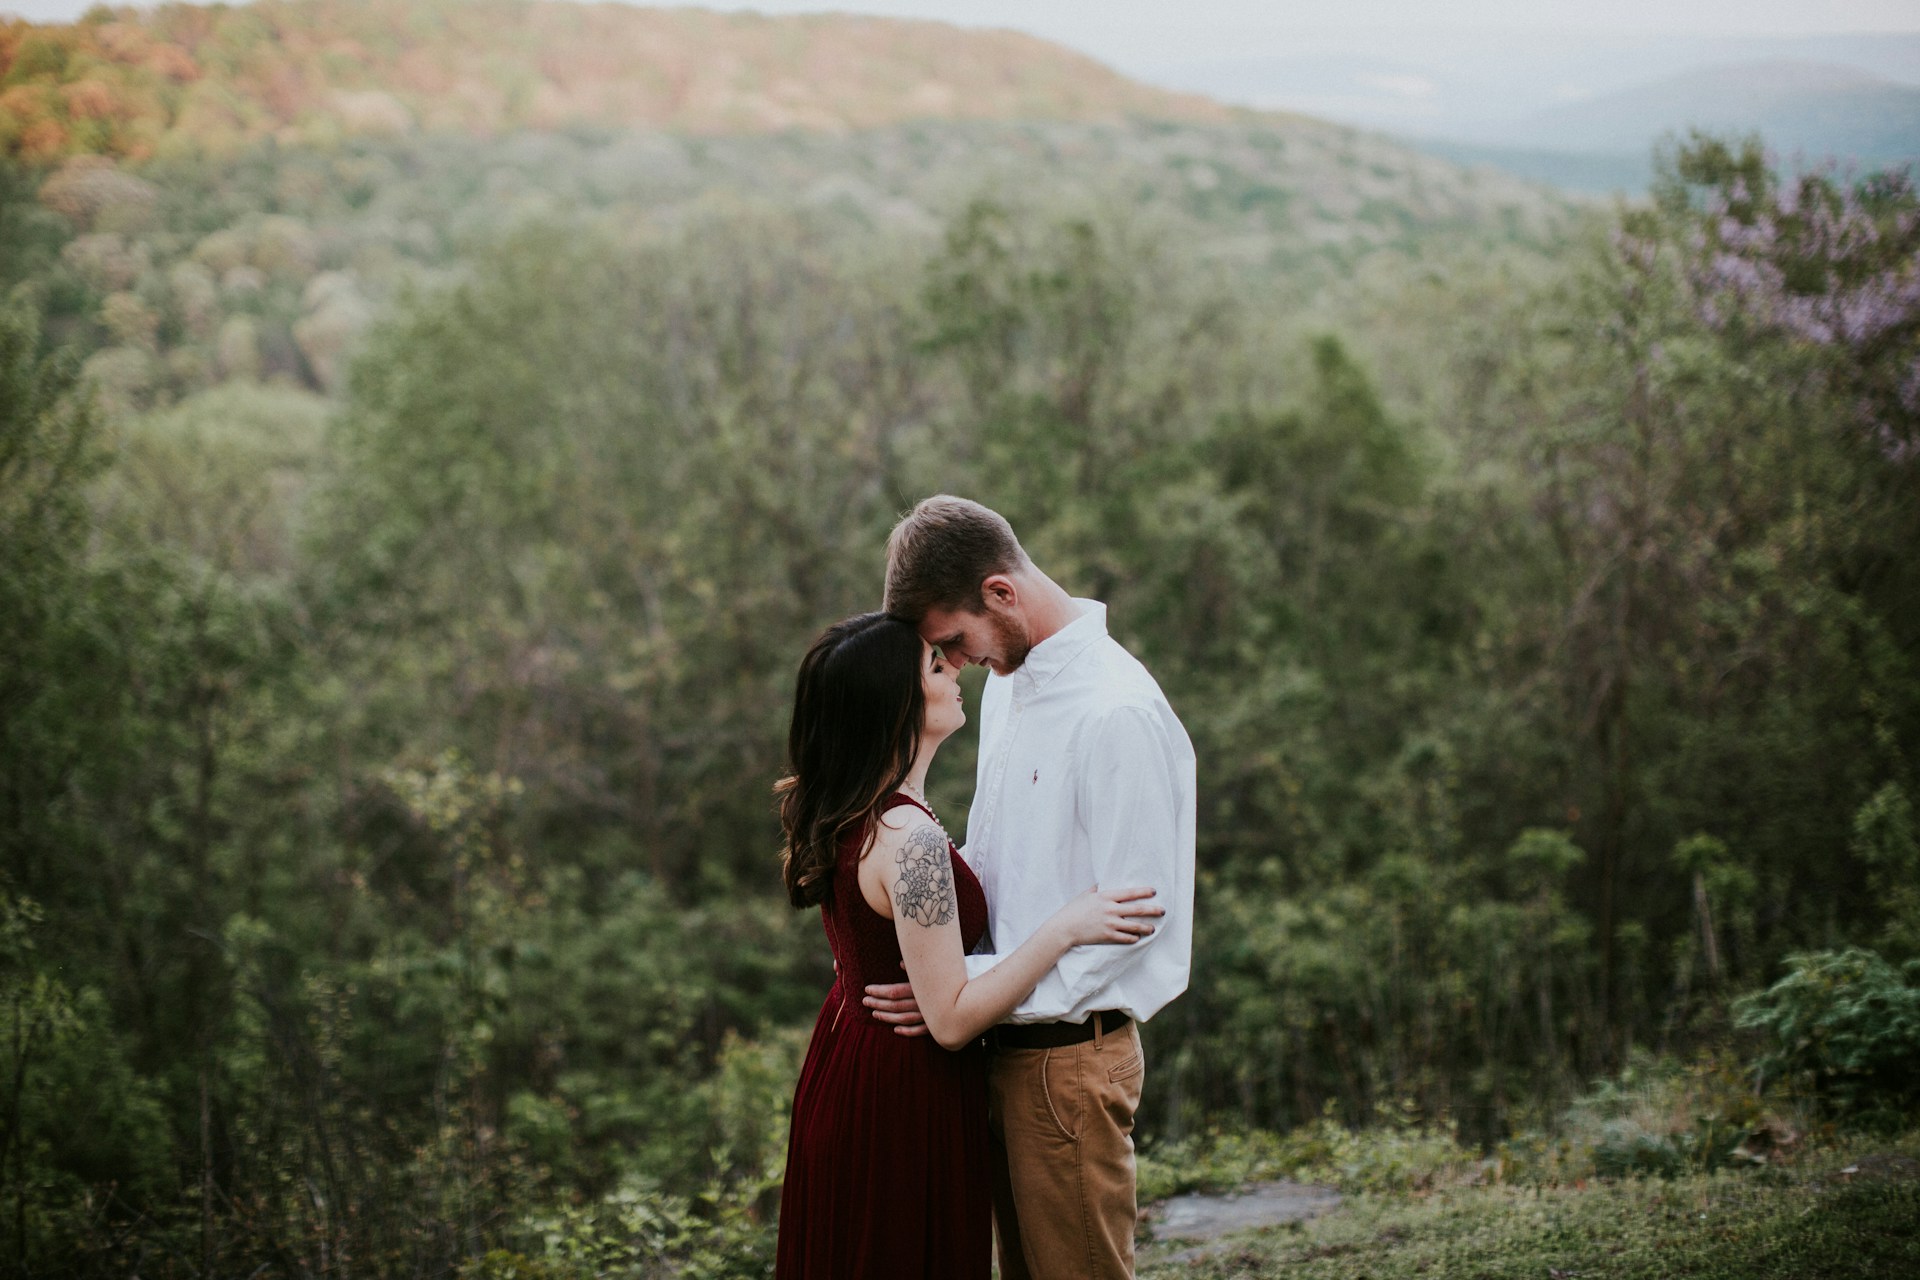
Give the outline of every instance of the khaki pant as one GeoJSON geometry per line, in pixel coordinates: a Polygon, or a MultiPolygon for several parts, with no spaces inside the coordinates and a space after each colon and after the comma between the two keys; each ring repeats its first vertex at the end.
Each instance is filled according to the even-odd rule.
{"type": "Polygon", "coordinates": [[[1134,1149],[1131,1134],[1145,1074],[1137,1025],[1130,1022],[1123,1028],[1077,1045],[1052,1049],[1000,1049],[991,1056],[989,1070],[990,1127],[994,1172],[994,1207],[1000,1280],[1112,1280],[1133,1275],[1133,1235],[1137,1216],[1134,1149]]]}

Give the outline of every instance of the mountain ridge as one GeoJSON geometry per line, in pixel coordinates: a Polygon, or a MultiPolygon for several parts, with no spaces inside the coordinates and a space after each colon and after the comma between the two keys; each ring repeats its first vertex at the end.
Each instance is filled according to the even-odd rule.
{"type": "Polygon", "coordinates": [[[1759,133],[1771,149],[1783,155],[1799,153],[1815,159],[1833,154],[1871,166],[1904,163],[1920,157],[1920,89],[1849,67],[1805,61],[1772,59],[1758,62],[1724,64],[1657,80],[1535,114],[1500,141],[1510,147],[1552,147],[1561,151],[1643,155],[1665,133],[1692,128],[1724,133],[1759,133]]]}
{"type": "Polygon", "coordinates": [[[1018,31],[967,29],[929,21],[837,14],[786,16],[532,0],[258,0],[243,7],[167,4],[154,9],[96,9],[72,25],[0,20],[0,153],[35,162],[90,152],[139,160],[173,151],[227,152],[270,138],[283,143],[325,142],[343,136],[446,130],[483,134],[577,126],[639,127],[714,134],[857,130],[917,120],[1002,120],[1223,122],[1247,113],[1206,99],[1140,84],[1084,55],[1018,31]]]}

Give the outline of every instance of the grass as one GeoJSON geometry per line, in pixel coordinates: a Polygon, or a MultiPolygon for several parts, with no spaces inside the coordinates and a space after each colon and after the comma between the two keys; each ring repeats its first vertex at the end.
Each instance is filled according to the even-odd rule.
{"type": "Polygon", "coordinates": [[[1545,1188],[1511,1186],[1455,1187],[1424,1193],[1365,1193],[1324,1218],[1238,1237],[1191,1261],[1155,1261],[1171,1252],[1165,1245],[1142,1253],[1142,1277],[1265,1280],[1428,1280],[1457,1277],[1467,1280],[1837,1280],[1842,1277],[1920,1277],[1920,1181],[1910,1160],[1920,1154],[1920,1132],[1898,1140],[1857,1139],[1802,1156],[1793,1166],[1702,1174],[1668,1180],[1633,1178],[1545,1188]],[[1875,1154],[1903,1155],[1910,1162],[1878,1177],[1869,1158],[1864,1173],[1848,1177],[1839,1171],[1875,1154]]]}

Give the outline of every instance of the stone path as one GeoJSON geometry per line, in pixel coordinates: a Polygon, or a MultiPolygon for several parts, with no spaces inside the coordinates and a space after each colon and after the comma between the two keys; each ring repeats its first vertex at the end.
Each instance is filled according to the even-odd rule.
{"type": "Polygon", "coordinates": [[[1341,1196],[1330,1188],[1283,1180],[1251,1183],[1235,1192],[1214,1195],[1192,1194],[1171,1198],[1152,1211],[1151,1228],[1155,1244],[1177,1242],[1190,1246],[1155,1259],[1162,1262],[1189,1261],[1207,1255],[1222,1236],[1312,1218],[1336,1208],[1341,1196]]]}

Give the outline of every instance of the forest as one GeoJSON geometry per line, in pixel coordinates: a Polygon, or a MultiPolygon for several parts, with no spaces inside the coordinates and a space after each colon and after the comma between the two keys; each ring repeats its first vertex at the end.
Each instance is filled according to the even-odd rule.
{"type": "MultiPolygon", "coordinates": [[[[1200,758],[1199,899],[1192,989],[1148,1026],[1142,1153],[1198,1151],[1230,1134],[1436,1135],[1521,1180],[1720,1159],[1778,1114],[1897,1132],[1920,1104],[1920,561],[1920,200],[1910,174],[1781,169],[1754,139],[1686,138],[1662,151],[1652,200],[1608,207],[1475,176],[1328,127],[1133,123],[893,125],[842,137],[686,138],[624,129],[248,141],[226,152],[13,155],[0,170],[0,1255],[25,1275],[766,1275],[793,1077],[831,968],[818,922],[781,895],[774,798],[797,659],[823,625],[877,603],[886,531],[917,497],[950,490],[993,504],[1060,583],[1109,603],[1114,634],[1158,675],[1200,758]],[[1693,1080],[1678,1118],[1626,1138],[1566,1139],[1598,1088],[1651,1077],[1693,1080]]],[[[972,784],[971,741],[955,740],[929,781],[957,833],[972,784]]]]}

